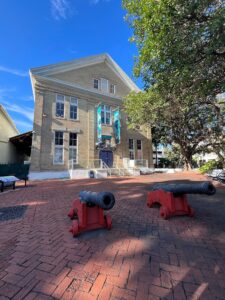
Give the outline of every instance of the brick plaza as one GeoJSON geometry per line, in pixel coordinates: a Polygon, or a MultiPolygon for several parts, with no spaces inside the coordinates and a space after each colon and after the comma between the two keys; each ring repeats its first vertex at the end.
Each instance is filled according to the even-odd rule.
{"type": "Polygon", "coordinates": [[[29,182],[28,187],[19,186],[14,192],[9,190],[0,194],[0,208],[22,205],[27,207],[25,212],[21,218],[0,221],[0,300],[7,299],[69,299],[82,300],[97,299],[107,300],[126,299],[130,300],[189,299],[225,299],[225,188],[217,183],[217,194],[211,197],[203,195],[189,195],[189,202],[196,212],[196,218],[182,217],[175,217],[168,220],[159,219],[159,210],[155,208],[149,209],[146,205],[146,199],[147,189],[152,183],[164,181],[176,181],[193,180],[198,181],[207,180],[204,176],[194,173],[178,173],[176,174],[158,174],[133,178],[129,177],[104,179],[76,180],[62,180],[35,182],[29,182]],[[74,239],[68,231],[71,225],[71,221],[67,216],[73,199],[77,198],[79,190],[104,191],[112,191],[116,198],[116,203],[113,209],[107,213],[111,214],[113,221],[112,231],[100,230],[85,233],[74,239]]]}

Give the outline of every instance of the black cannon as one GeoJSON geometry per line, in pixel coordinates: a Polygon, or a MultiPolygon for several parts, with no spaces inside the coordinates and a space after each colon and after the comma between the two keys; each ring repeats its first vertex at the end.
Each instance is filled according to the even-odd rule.
{"type": "Polygon", "coordinates": [[[185,194],[200,194],[213,195],[216,193],[216,189],[212,183],[208,181],[204,182],[198,183],[193,182],[189,183],[167,183],[157,184],[152,187],[151,190],[152,191],[158,190],[162,190],[173,193],[175,197],[176,196],[177,196],[185,194]]]}
{"type": "Polygon", "coordinates": [[[115,203],[115,199],[114,195],[110,192],[101,192],[99,193],[87,191],[82,191],[79,193],[79,197],[81,202],[85,202],[89,205],[96,205],[103,209],[104,210],[111,210],[115,203]]]}

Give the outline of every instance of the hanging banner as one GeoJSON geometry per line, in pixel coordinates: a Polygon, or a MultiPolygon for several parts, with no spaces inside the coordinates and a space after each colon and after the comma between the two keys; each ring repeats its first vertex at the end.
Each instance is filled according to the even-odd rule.
{"type": "Polygon", "coordinates": [[[97,108],[97,139],[99,143],[102,142],[102,129],[101,114],[101,106],[100,104],[97,108]]]}
{"type": "Polygon", "coordinates": [[[115,142],[116,144],[120,144],[121,140],[121,128],[120,113],[119,108],[117,109],[113,112],[114,122],[114,128],[115,142]]]}

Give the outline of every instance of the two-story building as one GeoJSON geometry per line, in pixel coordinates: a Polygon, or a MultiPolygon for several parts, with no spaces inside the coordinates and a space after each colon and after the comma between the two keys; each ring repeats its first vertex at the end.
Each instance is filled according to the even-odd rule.
{"type": "Polygon", "coordinates": [[[104,54],[31,69],[30,73],[35,103],[32,149],[31,154],[31,172],[59,172],[68,171],[68,168],[81,169],[100,168],[100,159],[106,167],[115,168],[134,166],[136,161],[152,166],[152,155],[151,132],[149,128],[140,128],[140,130],[132,130],[127,128],[127,118],[122,110],[124,97],[131,91],[139,92],[139,88],[135,84],[115,62],[108,54],[104,54]]]}

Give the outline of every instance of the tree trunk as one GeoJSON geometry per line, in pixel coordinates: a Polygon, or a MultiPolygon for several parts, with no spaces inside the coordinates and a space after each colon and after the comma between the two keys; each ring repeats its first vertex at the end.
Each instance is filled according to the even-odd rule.
{"type": "Polygon", "coordinates": [[[192,169],[192,155],[189,153],[187,153],[183,152],[184,160],[184,168],[187,172],[188,171],[192,169]]]}
{"type": "Polygon", "coordinates": [[[184,170],[187,171],[191,170],[192,168],[191,163],[192,162],[185,159],[184,170]]]}

